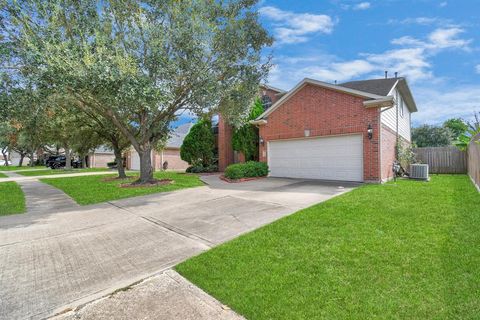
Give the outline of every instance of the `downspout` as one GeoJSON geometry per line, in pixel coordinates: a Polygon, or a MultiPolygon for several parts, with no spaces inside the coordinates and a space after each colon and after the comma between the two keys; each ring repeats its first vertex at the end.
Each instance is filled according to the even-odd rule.
{"type": "Polygon", "coordinates": [[[397,90],[396,94],[396,98],[397,98],[395,102],[396,112],[396,144],[395,148],[396,154],[395,153],[397,162],[398,161],[399,155],[398,145],[399,141],[399,112],[398,105],[399,105],[398,101],[399,95],[397,90]]]}

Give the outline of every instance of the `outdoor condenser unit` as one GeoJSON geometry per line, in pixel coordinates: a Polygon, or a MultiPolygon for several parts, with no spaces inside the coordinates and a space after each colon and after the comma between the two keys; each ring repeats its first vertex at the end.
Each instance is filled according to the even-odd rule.
{"type": "Polygon", "coordinates": [[[429,169],[428,164],[411,164],[410,167],[410,177],[411,179],[428,180],[429,178],[429,169]]]}

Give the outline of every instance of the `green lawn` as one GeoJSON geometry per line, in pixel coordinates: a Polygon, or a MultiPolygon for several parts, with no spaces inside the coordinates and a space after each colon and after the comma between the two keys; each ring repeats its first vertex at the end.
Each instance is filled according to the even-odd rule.
{"type": "Polygon", "coordinates": [[[26,212],[25,211],[25,200],[23,192],[18,184],[14,182],[2,182],[0,185],[0,216],[26,212]]]}
{"type": "Polygon", "coordinates": [[[4,178],[8,176],[6,175],[5,174],[0,172],[0,178],[4,178]]]}
{"type": "Polygon", "coordinates": [[[478,319],[480,314],[480,196],[466,175],[434,175],[429,183],[405,180],[384,185],[366,185],[351,192],[301,211],[186,261],[176,267],[181,274],[221,301],[249,319],[478,319]]]}
{"type": "Polygon", "coordinates": [[[134,181],[136,177],[126,180],[119,180],[104,182],[105,176],[86,176],[63,178],[57,178],[41,179],[42,182],[49,184],[62,190],[74,199],[79,204],[84,205],[104,202],[119,199],[154,193],[172,191],[187,188],[201,186],[203,185],[198,176],[189,174],[172,172],[158,172],[153,175],[159,179],[172,179],[173,183],[166,185],[150,187],[122,188],[118,185],[134,181]]]}
{"type": "MultiPolygon", "coordinates": [[[[40,176],[47,175],[68,174],[74,173],[89,172],[99,172],[108,171],[111,169],[105,168],[86,168],[84,169],[73,169],[69,170],[63,169],[54,169],[56,170],[50,169],[32,171],[18,172],[17,173],[24,176],[40,176]]],[[[116,172],[112,170],[112,173],[116,172]]]]}
{"type": "Polygon", "coordinates": [[[44,169],[47,167],[43,166],[36,166],[32,167],[28,166],[20,166],[22,167],[16,166],[0,166],[0,171],[12,171],[23,170],[40,169],[44,169]]]}

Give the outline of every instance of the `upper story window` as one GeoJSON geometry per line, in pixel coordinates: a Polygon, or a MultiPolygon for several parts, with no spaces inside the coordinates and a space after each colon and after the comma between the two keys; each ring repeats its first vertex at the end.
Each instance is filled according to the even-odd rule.
{"type": "Polygon", "coordinates": [[[399,109],[400,116],[403,118],[404,116],[404,103],[403,99],[400,98],[399,109]]]}
{"type": "Polygon", "coordinates": [[[261,98],[262,103],[264,108],[264,110],[266,110],[271,107],[272,103],[272,99],[267,95],[263,95],[261,98]]]}

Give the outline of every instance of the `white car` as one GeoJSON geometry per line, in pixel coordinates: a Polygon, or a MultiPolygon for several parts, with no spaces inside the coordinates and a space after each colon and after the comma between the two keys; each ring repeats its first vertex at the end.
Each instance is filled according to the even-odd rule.
{"type": "MultiPolygon", "coordinates": [[[[0,166],[5,166],[5,160],[0,160],[0,166]]],[[[8,165],[11,165],[12,164],[11,161],[8,161],[8,165]]]]}

